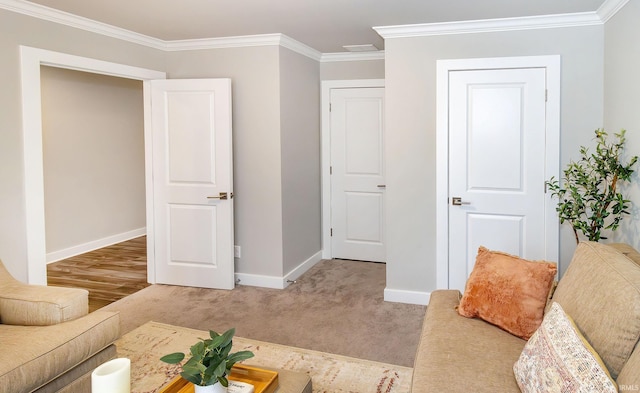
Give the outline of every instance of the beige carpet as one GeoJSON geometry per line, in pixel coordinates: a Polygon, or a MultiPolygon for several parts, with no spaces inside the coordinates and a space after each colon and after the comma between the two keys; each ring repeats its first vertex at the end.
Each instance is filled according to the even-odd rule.
{"type": "MultiPolygon", "coordinates": [[[[237,336],[234,340],[233,351],[250,350],[255,353],[255,357],[246,361],[248,365],[272,367],[307,373],[312,377],[313,392],[334,393],[350,392],[367,393],[402,393],[409,392],[412,372],[411,368],[364,360],[242,338],[237,336]]],[[[160,357],[166,354],[179,351],[186,352],[199,338],[208,337],[208,332],[153,322],[149,322],[125,335],[117,341],[118,356],[131,359],[132,365],[131,377],[132,381],[132,393],[145,393],[156,392],[179,373],[179,366],[166,364],[159,361],[160,357]]]]}
{"type": "Polygon", "coordinates": [[[149,321],[153,321],[196,329],[224,331],[234,326],[238,336],[252,339],[407,367],[412,367],[425,313],[425,306],[385,302],[383,296],[386,285],[386,269],[384,264],[337,260],[322,260],[286,289],[260,288],[240,285],[231,291],[163,285],[153,285],[105,307],[104,310],[119,311],[123,335],[149,321]]]}

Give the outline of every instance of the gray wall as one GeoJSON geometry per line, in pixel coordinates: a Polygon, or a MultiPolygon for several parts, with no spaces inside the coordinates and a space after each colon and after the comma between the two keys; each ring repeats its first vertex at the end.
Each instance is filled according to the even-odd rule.
{"type": "Polygon", "coordinates": [[[235,244],[241,246],[243,256],[236,260],[236,272],[272,276],[281,275],[283,262],[282,237],[282,195],[281,164],[279,47],[275,46],[202,50],[167,53],[167,66],[168,78],[204,78],[227,77],[232,78],[234,189],[235,224],[235,244]]]}
{"type": "Polygon", "coordinates": [[[0,92],[0,106],[2,113],[0,118],[0,218],[0,258],[11,272],[19,279],[27,280],[27,271],[26,216],[24,202],[24,174],[21,111],[20,64],[19,45],[24,45],[157,70],[164,70],[165,52],[45,21],[0,9],[0,73],[3,77],[0,92]]]}
{"type": "Polygon", "coordinates": [[[112,236],[145,228],[146,223],[145,214],[145,195],[143,95],[142,82],[51,67],[41,67],[41,75],[46,239],[47,254],[112,236]]]}
{"type": "Polygon", "coordinates": [[[362,60],[360,61],[344,61],[322,62],[320,65],[320,80],[344,80],[367,79],[384,79],[385,73],[385,60],[362,60]]]}
{"type": "Polygon", "coordinates": [[[278,46],[200,50],[167,54],[167,70],[169,78],[232,77],[234,158],[235,243],[241,247],[242,255],[236,262],[236,272],[263,276],[280,277],[286,275],[320,250],[320,217],[319,68],[318,62],[278,46]]]}
{"type": "MultiPolygon", "coordinates": [[[[640,2],[630,0],[605,26],[605,49],[604,64],[605,70],[604,119],[605,126],[610,134],[626,128],[627,134],[626,155],[625,160],[634,155],[640,155],[640,96],[637,92],[640,88],[640,30],[637,25],[640,20],[640,2]]],[[[632,201],[632,215],[625,218],[622,223],[620,230],[615,233],[611,240],[629,243],[640,250],[640,229],[638,223],[640,219],[640,166],[633,167],[636,171],[632,178],[632,183],[627,183],[621,187],[626,197],[632,201]]]]}
{"type": "MultiPolygon", "coordinates": [[[[562,55],[561,146],[561,167],[566,164],[578,145],[589,142],[593,130],[602,125],[604,26],[585,27],[424,37],[387,39],[385,43],[386,63],[387,147],[387,233],[388,239],[387,288],[421,292],[430,292],[436,288],[436,213],[435,209],[436,165],[436,60],[447,59],[540,55],[562,55]]],[[[569,232],[563,230],[561,236],[561,262],[567,264],[576,246],[569,232]]]]}
{"type": "Polygon", "coordinates": [[[319,62],[286,49],[280,48],[280,80],[281,156],[283,251],[283,275],[289,272],[321,250],[321,201],[320,160],[320,95],[319,62]]]}

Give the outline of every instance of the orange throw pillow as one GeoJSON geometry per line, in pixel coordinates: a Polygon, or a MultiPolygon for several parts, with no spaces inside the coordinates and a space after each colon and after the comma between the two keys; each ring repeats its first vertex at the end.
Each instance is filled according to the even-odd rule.
{"type": "Polygon", "coordinates": [[[542,322],[547,298],[557,272],[556,264],[543,261],[529,261],[510,254],[488,250],[484,247],[480,247],[473,270],[469,277],[458,310],[459,315],[470,318],[478,317],[516,336],[528,340],[538,328],[542,322]]]}

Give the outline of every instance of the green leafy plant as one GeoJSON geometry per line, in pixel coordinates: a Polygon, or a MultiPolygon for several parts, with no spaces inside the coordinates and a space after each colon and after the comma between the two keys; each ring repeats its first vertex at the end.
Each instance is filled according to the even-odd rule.
{"type": "MultiPolygon", "coordinates": [[[[250,351],[242,351],[231,354],[232,343],[232,339],[235,333],[235,328],[232,328],[221,335],[211,329],[209,339],[202,339],[190,348],[191,358],[182,365],[182,371],[180,375],[186,380],[200,386],[205,386],[212,385],[218,382],[224,387],[228,387],[227,375],[235,363],[251,358],[255,355],[250,351]]],[[[184,353],[178,352],[163,356],[160,360],[166,363],[173,364],[178,364],[183,361],[186,356],[184,353]]]]}
{"type": "Polygon", "coordinates": [[[571,223],[577,243],[580,232],[591,241],[597,241],[607,238],[602,235],[603,230],[616,230],[625,214],[629,214],[630,201],[626,199],[618,189],[619,181],[629,181],[633,171],[632,167],[639,160],[637,156],[632,157],[627,164],[620,163],[620,158],[625,142],[625,129],[615,134],[616,140],[609,143],[607,134],[602,128],[595,131],[596,148],[593,154],[583,145],[580,149],[581,159],[575,162],[570,162],[564,172],[563,184],[553,177],[546,183],[553,197],[557,197],[559,201],[556,209],[561,223],[567,222],[571,223]]]}

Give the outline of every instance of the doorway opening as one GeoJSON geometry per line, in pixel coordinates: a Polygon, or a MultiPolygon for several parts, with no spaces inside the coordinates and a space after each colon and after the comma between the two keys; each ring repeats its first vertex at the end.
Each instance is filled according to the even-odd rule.
{"type": "Polygon", "coordinates": [[[146,285],[145,170],[143,85],[140,81],[41,65],[41,93],[46,250],[48,284],[77,287],[89,290],[90,311],[146,286],[140,283],[141,278],[146,285]]]}
{"type": "MultiPolygon", "coordinates": [[[[46,259],[47,255],[45,221],[45,207],[43,149],[41,83],[41,65],[85,72],[94,74],[114,76],[131,80],[144,81],[155,79],[165,79],[166,74],[162,72],[55,52],[22,46],[20,50],[21,56],[22,112],[24,145],[25,195],[27,248],[27,283],[46,285],[47,277],[46,259]]],[[[149,246],[148,251],[149,270],[148,277],[153,277],[153,255],[152,250],[149,246]]],[[[150,178],[149,171],[145,170],[145,190],[149,189],[150,178]]],[[[144,140],[144,160],[149,161],[148,153],[149,144],[144,140]]],[[[147,190],[145,196],[147,211],[151,196],[147,190]]],[[[147,244],[153,244],[152,239],[147,238],[147,244]]],[[[143,98],[144,106],[147,98],[143,98]]]]}

